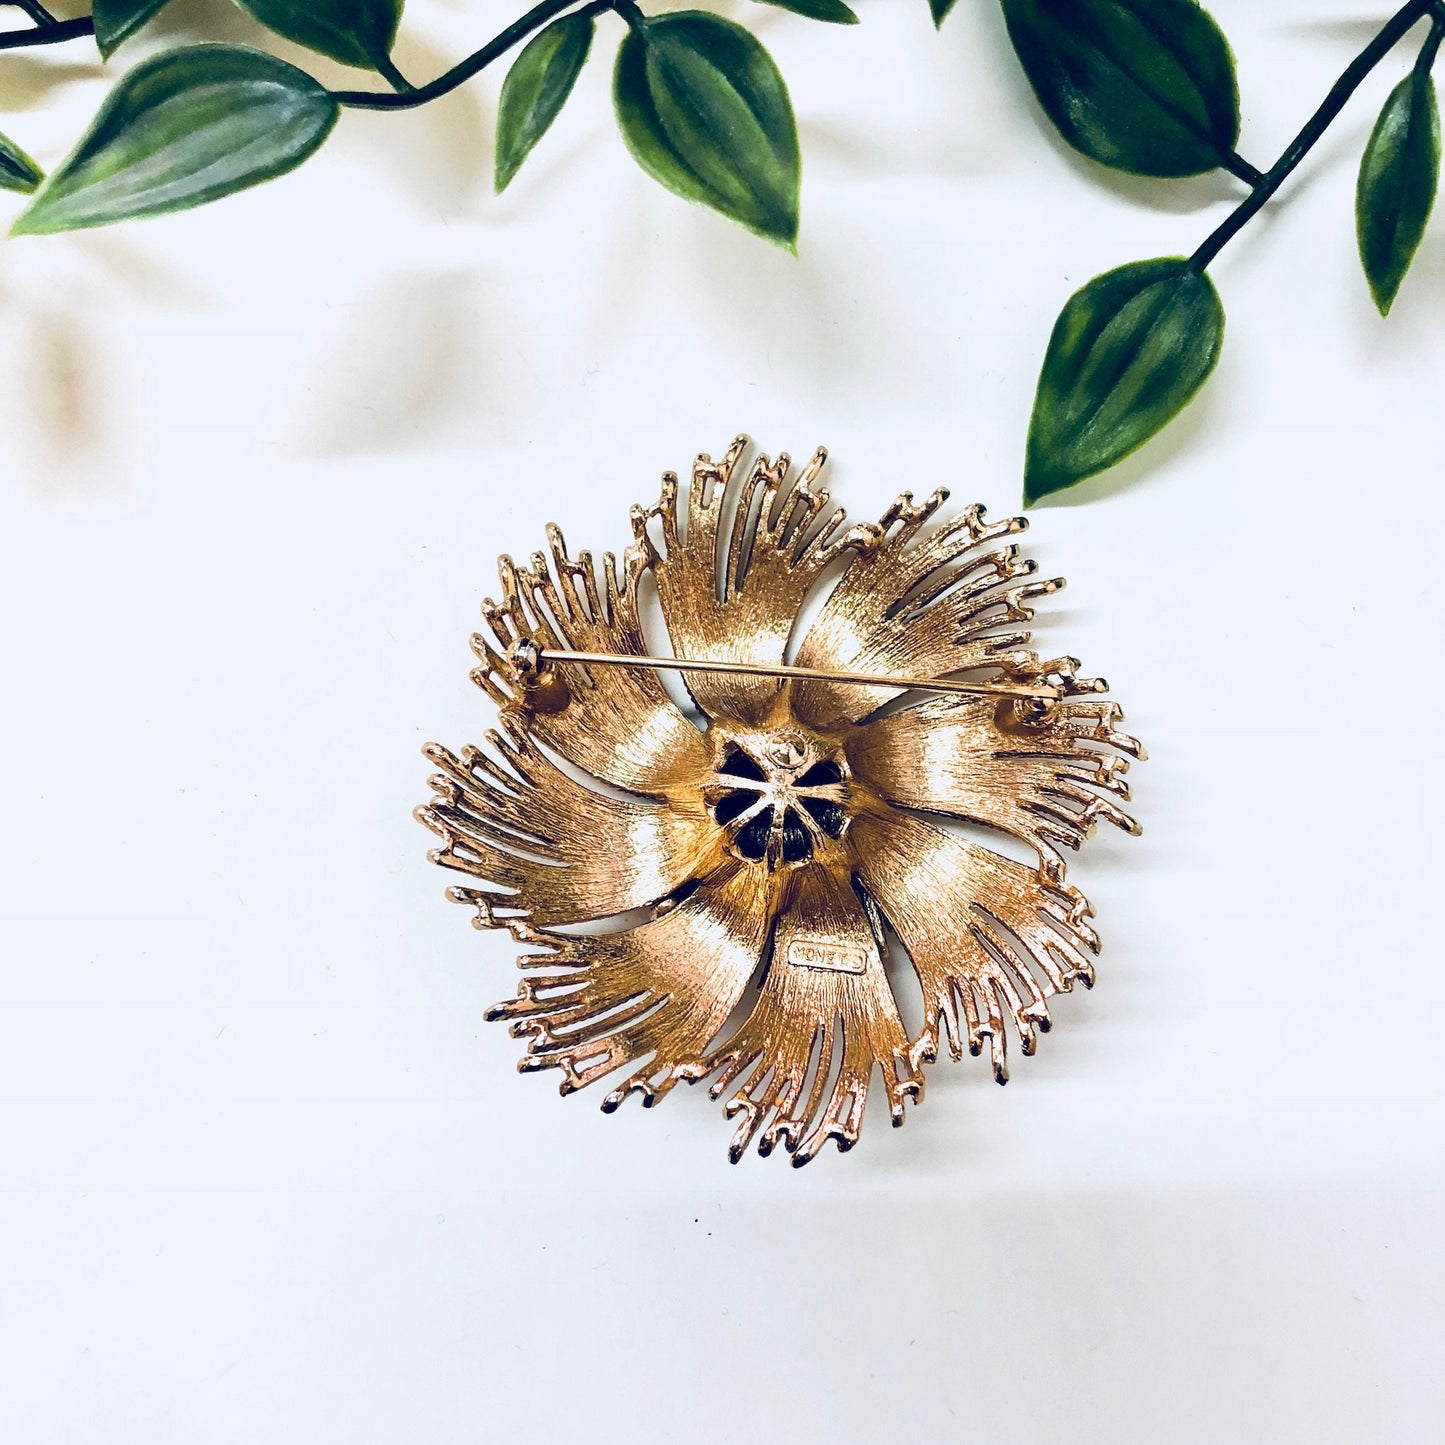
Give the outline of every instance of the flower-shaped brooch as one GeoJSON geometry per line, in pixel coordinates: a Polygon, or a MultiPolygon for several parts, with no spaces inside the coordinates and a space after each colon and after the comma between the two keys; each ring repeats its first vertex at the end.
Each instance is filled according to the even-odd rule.
{"type": "Polygon", "coordinates": [[[431,859],[471,877],[448,894],[524,946],[516,995],[489,1012],[527,1042],[521,1070],[557,1069],[563,1094],[606,1078],[606,1112],[636,1093],[650,1107],[681,1081],[705,1081],[737,1122],[729,1157],[783,1146],[801,1166],[832,1139],[845,1151],[857,1141],[870,1090],[880,1086],[896,1126],[943,1042],[955,1058],[988,1050],[996,1079],[1006,1082],[1009,1031],[1027,1056],[1050,1025],[1050,996],[1093,981],[1098,944],[1087,899],[1065,881],[1064,859],[1102,820],[1129,831],[1127,759],[1143,757],[1101,681],[1079,678],[1075,659],[1043,660],[1028,648],[1033,601],[1063,587],[1018,554],[1022,519],[988,523],[980,506],[938,523],[944,490],[918,503],[906,492],[875,522],[849,524],[817,485],[823,451],[796,476],[786,455],[745,464],[745,437],[717,461],[699,457],[685,493],[670,473],[655,507],[632,509],[632,541],[621,557],[570,556],[556,527],[527,567],[501,559],[501,602],[486,601],[473,678],[501,710],[482,747],[428,747],[434,796],[417,815],[441,840],[431,859]],[[1029,865],[969,840],[961,822],[1011,836],[1038,855],[1029,865]],[[922,999],[922,1027],[910,1038],[894,992],[916,984],[922,999]]]}

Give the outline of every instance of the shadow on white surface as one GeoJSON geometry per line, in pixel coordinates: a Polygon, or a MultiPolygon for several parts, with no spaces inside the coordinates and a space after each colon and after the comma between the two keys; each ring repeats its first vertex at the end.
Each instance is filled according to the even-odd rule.
{"type": "MultiPolygon", "coordinates": [[[[424,215],[443,222],[466,216],[489,187],[492,168],[492,119],[494,102],[475,81],[440,100],[407,112],[354,111],[344,114],[336,141],[358,152],[424,215]]],[[[402,72],[419,84],[443,72],[456,59],[404,33],[395,55],[402,72]]],[[[381,88],[378,81],[356,72],[348,84],[357,88],[381,88]]]]}
{"type": "Polygon", "coordinates": [[[426,450],[430,446],[478,442],[489,435],[488,416],[509,409],[508,377],[497,363],[497,339],[504,322],[482,303],[482,280],[474,270],[395,273],[376,284],[353,305],[339,335],[300,386],[291,420],[282,427],[281,445],[304,456],[332,458],[426,450]],[[485,398],[484,409],[474,405],[479,397],[485,398]]]}
{"type": "Polygon", "coordinates": [[[90,63],[69,60],[58,63],[52,60],[39,59],[24,53],[7,52],[4,57],[4,107],[7,113],[28,111],[49,103],[57,89],[73,82],[96,80],[104,73],[98,56],[90,63]]]}
{"type": "Polygon", "coordinates": [[[1351,52],[1363,49],[1379,32],[1395,10],[1395,6],[1382,6],[1376,13],[1355,18],[1344,17],[1289,21],[1270,27],[1278,35],[1320,40],[1338,46],[1342,51],[1351,52]]]}
{"type": "Polygon", "coordinates": [[[880,146],[877,125],[838,117],[800,120],[798,128],[800,146],[807,165],[829,165],[860,180],[904,181],[914,178],[956,182],[998,170],[998,160],[986,151],[968,144],[964,135],[947,126],[922,134],[914,134],[894,146],[880,146]]]}
{"type": "Polygon", "coordinates": [[[151,240],[155,233],[143,224],[77,232],[65,237],[60,243],[72,251],[91,269],[74,310],[84,313],[87,301],[92,305],[119,297],[130,303],[171,313],[179,312],[202,313],[214,302],[214,296],[194,269],[180,269],[159,253],[151,240]]]}
{"type": "MultiPolygon", "coordinates": [[[[258,45],[270,48],[278,45],[277,37],[230,0],[169,0],[164,7],[127,45],[127,49],[118,53],[118,62],[123,65],[133,62],[141,51],[174,44],[193,43],[201,39],[225,43],[258,45]]],[[[306,53],[292,48],[295,54],[306,53]]]]}
{"type": "Polygon", "coordinates": [[[91,485],[105,474],[100,464],[114,419],[103,369],[97,363],[96,349],[85,325],[63,306],[31,303],[25,320],[27,366],[22,381],[32,474],[62,484],[68,491],[83,479],[91,485]]]}

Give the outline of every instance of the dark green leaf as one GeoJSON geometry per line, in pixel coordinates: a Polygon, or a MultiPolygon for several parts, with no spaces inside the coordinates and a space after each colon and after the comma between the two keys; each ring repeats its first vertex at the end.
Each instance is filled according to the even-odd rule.
{"type": "Polygon", "coordinates": [[[627,33],[619,50],[614,76],[614,104],[621,132],[636,161],[656,180],[679,195],[715,209],[759,234],[793,248],[797,235],[800,164],[795,123],[786,87],[768,53],[751,33],[735,23],[704,12],[684,11],[658,17],[627,33]]]}
{"type": "Polygon", "coordinates": [[[954,7],[956,0],[929,0],[931,13],[936,27],[940,27],[946,17],[954,7]]]}
{"type": "Polygon", "coordinates": [[[1216,289],[1207,275],[1193,273],[1182,257],[1132,263],[1092,280],[1069,300],[1054,329],[1042,371],[1030,429],[1025,487],[1028,504],[1114,465],[1155,435],[1187,405],[1216,365],[1222,341],[1225,317],[1216,289]]]}
{"type": "Polygon", "coordinates": [[[1135,173],[1165,177],[1186,176],[1212,170],[1231,159],[1239,134],[1239,99],[1232,54],[1216,23],[1192,0],[1001,0],[1015,50],[1045,112],[1068,143],[1102,164],[1135,173]]]}
{"type": "Polygon", "coordinates": [[[500,94],[495,157],[495,191],[501,192],[559,113],[589,53],[595,27],[592,17],[576,13],[559,19],[538,33],[524,48],[508,72],[500,94]]]}
{"type": "Polygon", "coordinates": [[[763,0],[761,1],[803,16],[830,23],[851,25],[858,23],[858,16],[841,0],[763,0]]]}
{"type": "Polygon", "coordinates": [[[14,225],[14,234],[42,234],[90,227],[197,206],[287,172],[311,155],[327,137],[340,111],[330,94],[308,74],[268,54],[247,47],[213,44],[171,50],[141,64],[121,77],[73,153],[58,167],[14,225]]]}
{"type": "Polygon", "coordinates": [[[346,64],[373,70],[390,55],[402,14],[403,0],[236,0],[237,4],[277,34],[346,64]]]}
{"type": "Polygon", "coordinates": [[[109,58],[119,45],[144,25],[167,4],[169,0],[93,0],[92,12],[97,42],[103,56],[109,58]]]}
{"type": "Polygon", "coordinates": [[[34,191],[44,178],[44,173],[30,156],[7,137],[0,133],[0,189],[29,193],[34,191]]]}
{"type": "Polygon", "coordinates": [[[1360,170],[1356,200],[1357,228],[1360,254],[1371,292],[1382,315],[1387,315],[1417,251],[1436,197],[1441,159],[1440,121],[1434,83],[1428,71],[1418,68],[1391,93],[1371,136],[1360,170]]]}

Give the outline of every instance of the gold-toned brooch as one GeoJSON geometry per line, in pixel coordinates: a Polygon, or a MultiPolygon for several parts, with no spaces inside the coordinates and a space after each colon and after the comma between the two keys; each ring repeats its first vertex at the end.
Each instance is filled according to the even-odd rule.
{"type": "Polygon", "coordinates": [[[1080,678],[1074,658],[1043,660],[1028,648],[1034,601],[1058,590],[1012,542],[1026,521],[987,522],[979,505],[932,526],[948,493],[899,497],[877,522],[849,524],[817,485],[824,451],[795,476],[787,455],[742,463],[749,444],[740,436],[719,461],[698,457],[684,498],[670,473],[655,507],[631,509],[633,539],[621,557],[570,556],[555,525],[528,567],[501,558],[502,601],[486,601],[473,679],[501,709],[482,747],[427,746],[434,797],[416,816],[441,839],[429,857],[474,879],[448,896],[473,908],[478,928],[505,928],[525,947],[516,995],[488,1013],[528,1043],[521,1070],[558,1069],[564,1094],[611,1075],[606,1112],[634,1093],[650,1108],[683,1079],[729,1097],[734,1163],[755,1139],[764,1156],[781,1144],[801,1166],[831,1139],[844,1151],[856,1143],[876,1071],[896,1126],[944,1040],[954,1058],[989,1050],[996,1080],[1006,1082],[1009,1028],[1027,1056],[1050,1025],[1049,997],[1094,982],[1092,908],[1066,880],[1062,849],[1077,849],[1099,820],[1138,833],[1126,813],[1128,759],[1144,757],[1101,680],[1080,678]],[[1038,855],[1027,865],[961,836],[960,821],[1012,836],[1038,855]],[[923,1023],[910,1038],[894,988],[921,989],[923,1023]],[[654,617],[669,643],[649,643],[654,617]]]}

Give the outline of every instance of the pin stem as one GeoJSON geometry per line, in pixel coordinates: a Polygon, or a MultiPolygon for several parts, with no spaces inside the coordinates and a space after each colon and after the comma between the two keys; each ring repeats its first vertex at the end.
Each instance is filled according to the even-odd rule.
{"type": "Polygon", "coordinates": [[[535,654],[539,663],[565,663],[697,673],[716,673],[771,677],[792,680],[837,683],[938,694],[986,697],[993,696],[1058,701],[1064,696],[1062,689],[1052,684],[972,683],[917,679],[908,677],[727,661],[573,651],[548,648],[535,654]]]}

